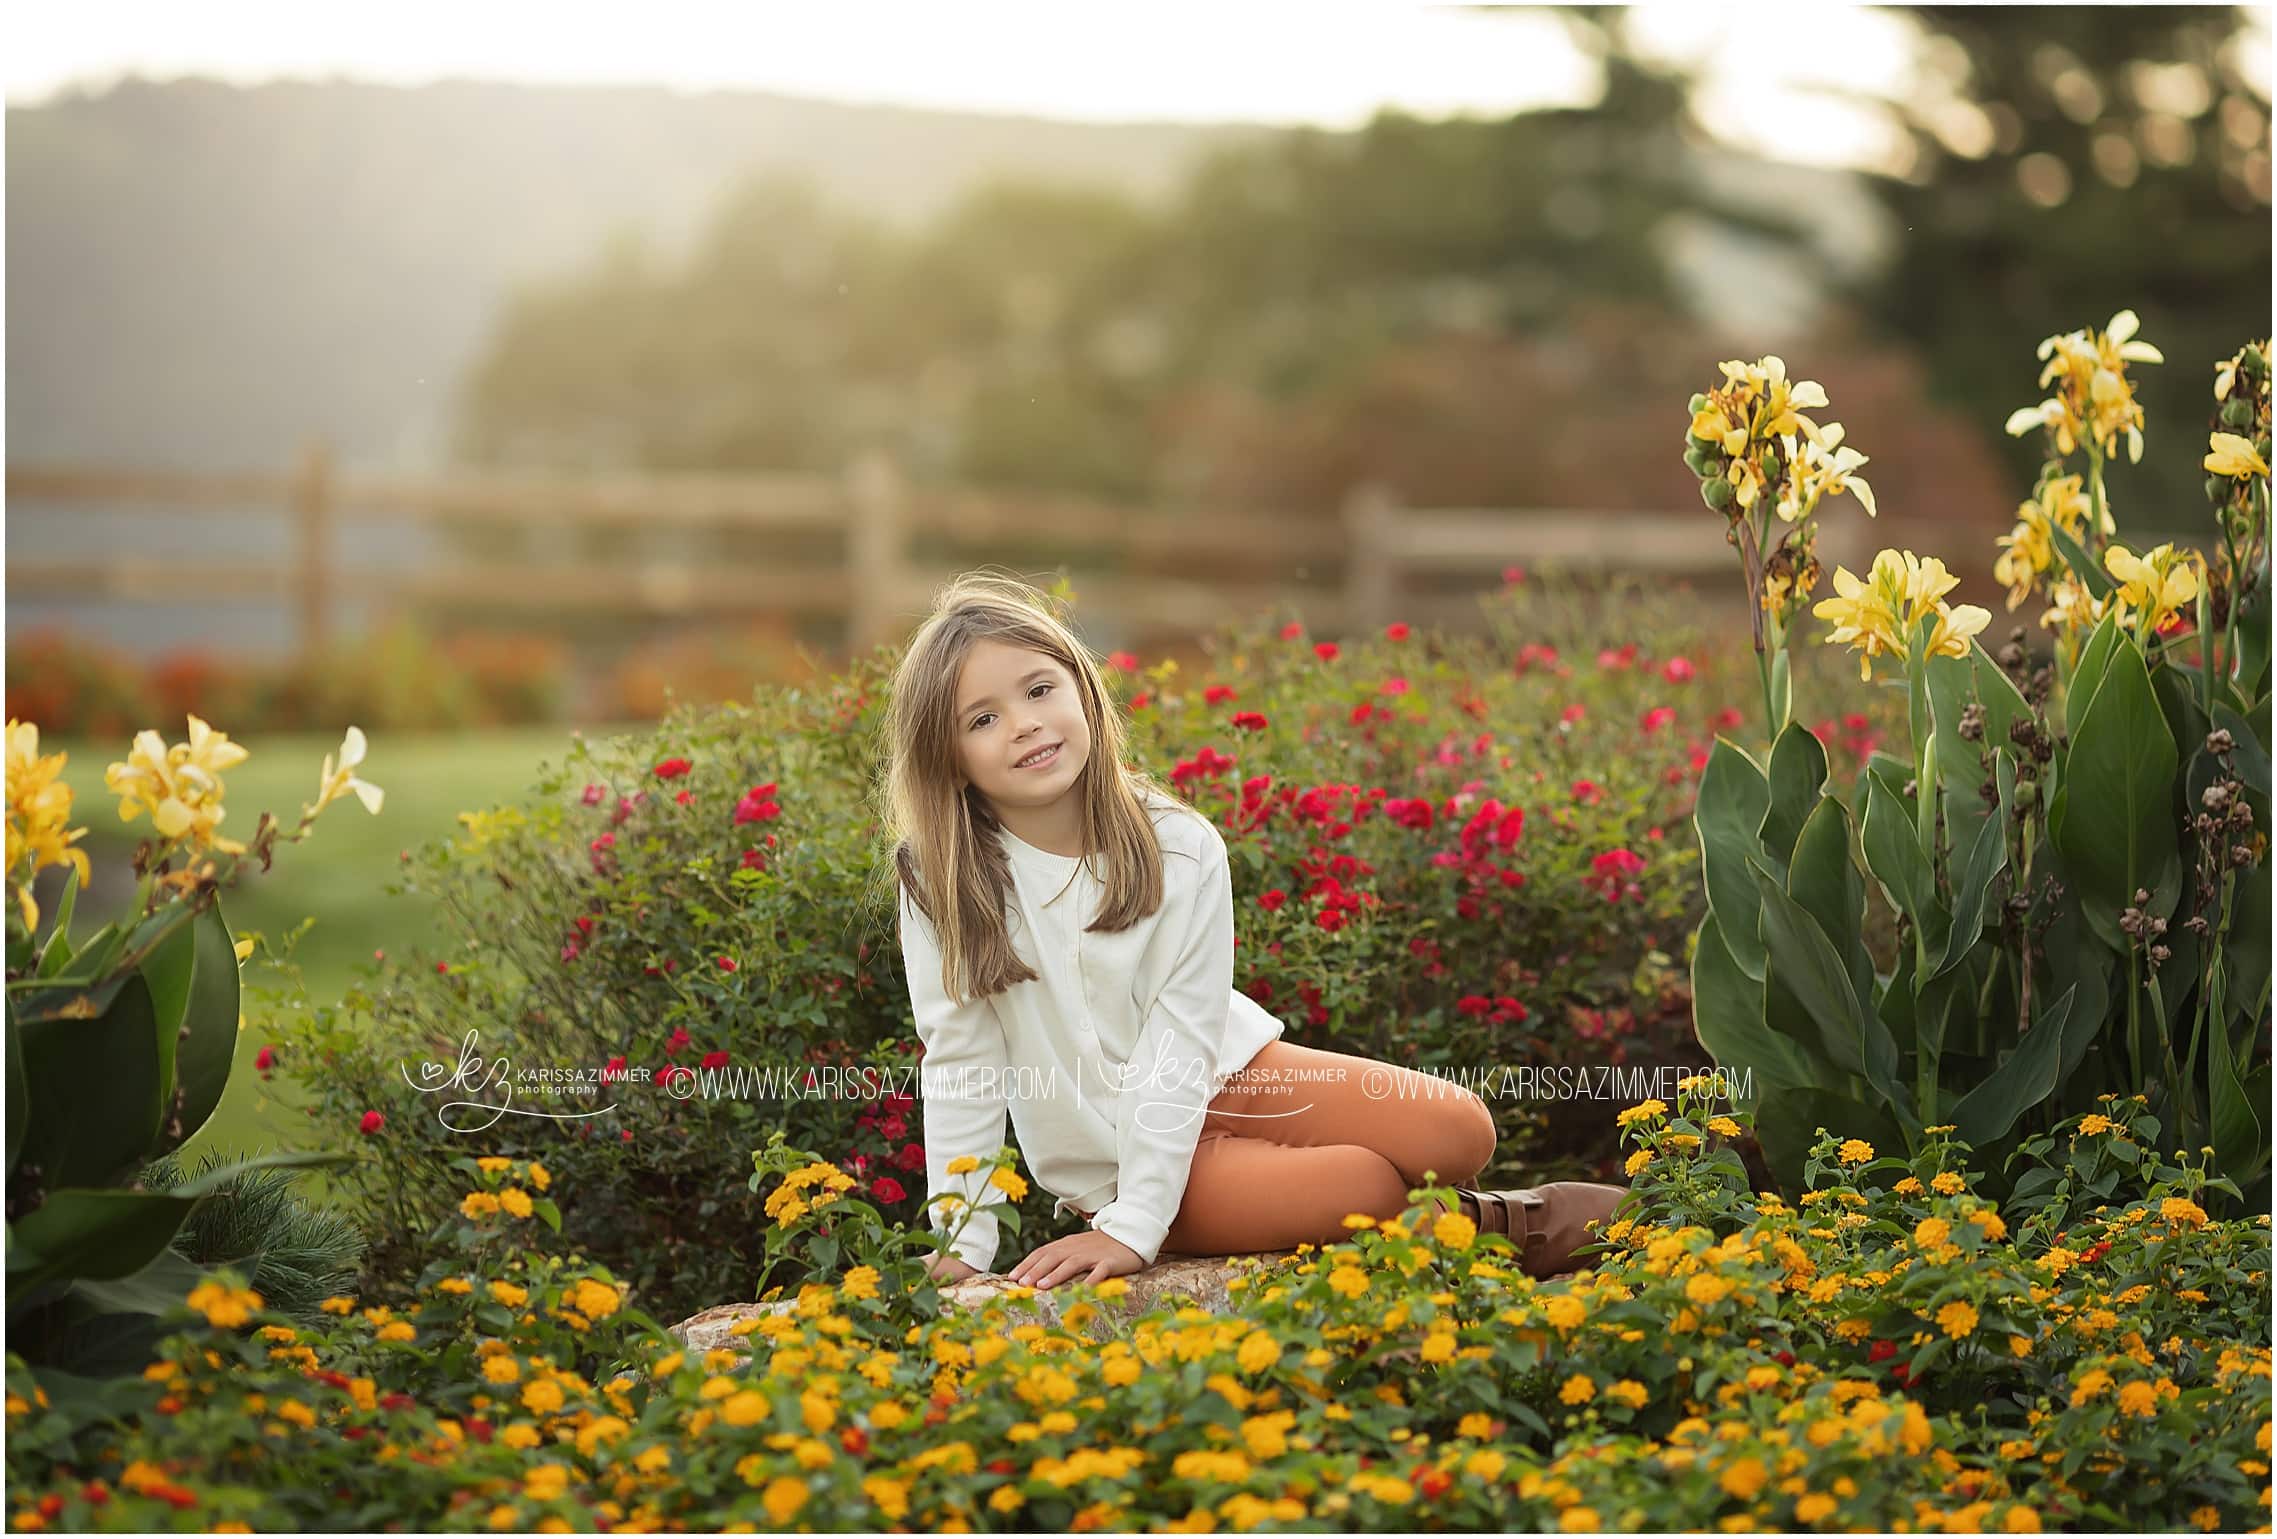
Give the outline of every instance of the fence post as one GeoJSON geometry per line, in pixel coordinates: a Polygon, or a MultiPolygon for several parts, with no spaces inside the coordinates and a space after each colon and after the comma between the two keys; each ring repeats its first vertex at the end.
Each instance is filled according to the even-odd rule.
{"type": "Polygon", "coordinates": [[[1390,489],[1378,481],[1367,481],[1349,489],[1341,513],[1346,533],[1345,598],[1345,629],[1353,634],[1385,624],[1396,602],[1399,583],[1395,551],[1396,500],[1390,489]]]}
{"type": "Polygon", "coordinates": [[[859,457],[846,472],[850,509],[847,557],[851,587],[847,631],[848,650],[859,655],[890,636],[907,586],[904,569],[904,491],[899,473],[890,456],[873,450],[859,457]]]}
{"type": "Polygon", "coordinates": [[[317,657],[327,643],[332,596],[330,579],[331,455],[327,443],[319,437],[306,443],[294,475],[291,508],[296,556],[297,630],[303,658],[317,657]]]}

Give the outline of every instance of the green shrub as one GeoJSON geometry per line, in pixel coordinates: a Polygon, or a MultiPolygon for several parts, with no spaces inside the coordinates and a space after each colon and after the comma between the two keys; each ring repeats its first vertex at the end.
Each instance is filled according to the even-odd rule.
{"type": "MultiPolygon", "coordinates": [[[[365,1243],[353,1223],[342,1214],[306,1200],[298,1194],[299,1174],[282,1169],[251,1169],[208,1197],[190,1216],[170,1247],[200,1268],[237,1267],[263,1296],[272,1311],[301,1323],[314,1323],[322,1300],[356,1287],[365,1243]]],[[[168,1155],[142,1172],[142,1185],[163,1192],[207,1176],[230,1161],[208,1149],[186,1168],[179,1155],[168,1155]]]]}

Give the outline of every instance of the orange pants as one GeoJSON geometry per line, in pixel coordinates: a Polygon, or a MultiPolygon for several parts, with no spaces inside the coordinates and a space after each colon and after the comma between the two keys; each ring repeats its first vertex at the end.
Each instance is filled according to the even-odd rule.
{"type": "Polygon", "coordinates": [[[1161,1248],[1164,1254],[1217,1255],[1326,1243],[1351,1234],[1342,1219],[1354,1212],[1392,1219],[1408,1208],[1408,1191],[1433,1173],[1436,1185],[1470,1184],[1487,1165],[1498,1138],[1491,1111],[1478,1095],[1446,1080],[1368,1058],[1319,1050],[1279,1039],[1269,1043],[1208,1104],[1181,1206],[1161,1248]]]}

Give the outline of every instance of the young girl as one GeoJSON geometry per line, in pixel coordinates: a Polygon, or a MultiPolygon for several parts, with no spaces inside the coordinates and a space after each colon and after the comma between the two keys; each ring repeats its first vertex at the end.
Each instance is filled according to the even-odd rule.
{"type": "MultiPolygon", "coordinates": [[[[1233,902],[1226,847],[1213,824],[1124,763],[1124,727],[1092,656],[1029,587],[973,576],[951,585],[915,636],[895,675],[888,717],[887,821],[900,893],[900,937],[918,1035],[930,1219],[937,1230],[963,1229],[934,1275],[961,1280],[995,1265],[1001,1192],[987,1183],[1009,1116],[1030,1170],[1088,1229],[1029,1250],[1008,1275],[1038,1289],[1136,1272],[1164,1254],[1221,1255],[1342,1239],[1346,1214],[1398,1217],[1413,1185],[1474,1180],[1496,1147],[1494,1120],[1480,1097],[1429,1074],[1284,1041],[1282,1023],[1233,986],[1233,902]],[[954,1192],[973,1212],[938,1201],[954,1192]]],[[[1569,1269],[1589,1222],[1609,1217],[1624,1191],[1587,1182],[1508,1192],[1458,1190],[1461,1211],[1484,1231],[1511,1235],[1534,1276],[1569,1269]]]]}

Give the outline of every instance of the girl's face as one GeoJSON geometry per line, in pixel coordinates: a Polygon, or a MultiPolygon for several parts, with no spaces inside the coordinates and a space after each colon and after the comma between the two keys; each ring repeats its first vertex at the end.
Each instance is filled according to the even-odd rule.
{"type": "Polygon", "coordinates": [[[957,679],[955,730],[958,762],[963,775],[995,806],[1028,809],[1048,806],[1073,789],[1090,756],[1091,736],[1075,683],[1067,668],[1046,654],[992,640],[975,642],[957,679]]]}

